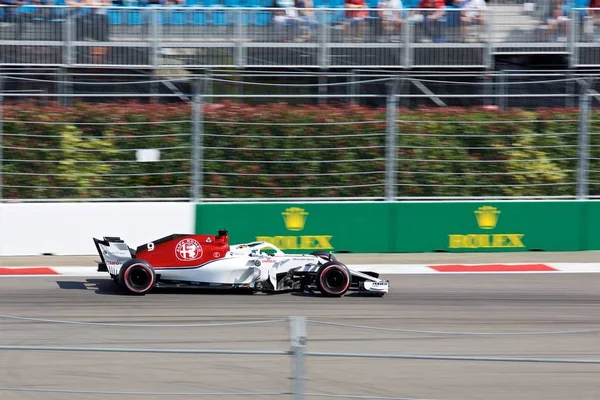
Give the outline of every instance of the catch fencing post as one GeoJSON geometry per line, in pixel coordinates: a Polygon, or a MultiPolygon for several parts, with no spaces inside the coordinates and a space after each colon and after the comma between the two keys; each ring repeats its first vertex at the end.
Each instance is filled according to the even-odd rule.
{"type": "Polygon", "coordinates": [[[501,96],[498,99],[499,110],[505,110],[506,108],[506,88],[505,71],[503,70],[498,73],[499,84],[498,88],[501,96]]]}
{"type": "Polygon", "coordinates": [[[579,157],[577,183],[577,199],[586,199],[588,196],[589,148],[589,130],[588,126],[589,120],[589,107],[590,103],[589,90],[589,83],[586,79],[580,80],[579,119],[579,157]]]}
{"type": "Polygon", "coordinates": [[[149,13],[150,23],[151,40],[151,44],[150,65],[155,72],[158,65],[158,58],[160,37],[159,28],[160,30],[159,24],[158,11],[152,7],[149,11],[143,9],[143,12],[149,13]]]}
{"type": "Polygon", "coordinates": [[[193,202],[197,202],[201,199],[203,194],[202,189],[203,182],[202,181],[203,159],[202,151],[203,141],[203,125],[202,102],[202,93],[203,85],[201,79],[196,79],[193,84],[192,111],[192,189],[191,193],[193,202]]]}
{"type": "Polygon", "coordinates": [[[579,10],[573,8],[571,11],[571,20],[567,22],[566,26],[568,39],[567,45],[567,49],[569,53],[569,57],[568,57],[570,69],[575,68],[578,64],[578,46],[576,46],[576,42],[578,37],[580,33],[579,24],[574,21],[579,21],[579,10]]]}
{"type": "Polygon", "coordinates": [[[305,396],[304,382],[305,378],[304,372],[305,362],[305,355],[307,339],[306,318],[295,316],[290,318],[291,350],[293,358],[293,388],[294,400],[303,400],[305,396]]]}
{"type": "Polygon", "coordinates": [[[348,78],[349,82],[348,88],[349,90],[350,100],[350,104],[355,105],[357,104],[356,99],[355,97],[357,93],[356,86],[357,86],[356,81],[356,71],[352,69],[351,73],[348,78]]]}
{"type": "Polygon", "coordinates": [[[394,79],[391,83],[389,92],[387,97],[386,108],[386,162],[386,191],[385,195],[387,201],[393,201],[396,196],[396,129],[397,107],[397,100],[396,96],[398,79],[394,79]]]}
{"type": "Polygon", "coordinates": [[[69,7],[65,8],[67,14],[65,22],[63,26],[63,38],[64,42],[63,51],[63,64],[68,67],[72,66],[73,62],[73,51],[74,51],[72,43],[73,39],[73,29],[75,25],[73,21],[76,9],[69,7]]]}

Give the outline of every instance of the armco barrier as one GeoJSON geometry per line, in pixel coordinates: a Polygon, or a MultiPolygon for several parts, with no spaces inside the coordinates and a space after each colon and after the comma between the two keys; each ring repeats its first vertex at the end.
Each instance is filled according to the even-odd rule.
{"type": "Polygon", "coordinates": [[[198,204],[196,214],[196,232],[211,232],[221,228],[229,229],[232,242],[245,242],[259,240],[270,241],[287,252],[307,252],[317,250],[330,250],[338,252],[374,253],[381,252],[427,252],[569,251],[600,250],[600,226],[593,221],[600,221],[600,202],[592,201],[494,201],[490,202],[364,202],[318,203],[242,203],[198,204]]]}

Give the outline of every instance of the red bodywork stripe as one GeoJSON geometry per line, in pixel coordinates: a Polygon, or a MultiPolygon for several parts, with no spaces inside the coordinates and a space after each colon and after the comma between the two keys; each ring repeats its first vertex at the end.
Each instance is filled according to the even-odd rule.
{"type": "Polygon", "coordinates": [[[0,267],[0,275],[58,275],[58,273],[52,269],[47,267],[35,267],[13,268],[8,268],[0,267]]]}
{"type": "Polygon", "coordinates": [[[430,266],[428,267],[440,272],[529,272],[558,271],[556,269],[544,264],[524,264],[516,265],[494,264],[484,264],[480,265],[442,265],[430,266]]]}

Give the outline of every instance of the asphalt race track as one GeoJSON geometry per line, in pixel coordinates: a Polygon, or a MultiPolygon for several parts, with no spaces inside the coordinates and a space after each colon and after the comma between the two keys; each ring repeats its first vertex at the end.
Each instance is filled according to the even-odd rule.
{"type": "MultiPolygon", "coordinates": [[[[296,315],[323,322],[398,329],[391,331],[314,324],[308,324],[308,351],[455,356],[600,360],[600,273],[548,274],[391,275],[391,293],[382,298],[347,296],[338,300],[294,294],[266,295],[231,294],[191,291],[160,291],[143,297],[121,296],[109,280],[94,278],[36,277],[2,277],[0,285],[0,346],[19,345],[155,349],[203,349],[290,350],[288,321],[251,325],[196,327],[192,324],[270,320],[296,315]],[[110,323],[106,325],[62,323],[12,319],[5,316],[29,317],[50,320],[110,323]],[[153,324],[143,327],[117,324],[153,324]]],[[[276,355],[240,355],[68,352],[0,350],[0,388],[50,390],[54,392],[0,390],[1,400],[28,399],[142,399],[232,398],[259,399],[292,398],[288,396],[200,396],[193,393],[238,392],[291,392],[292,358],[276,355]],[[160,397],[139,392],[161,392],[160,397]],[[113,392],[99,395],[85,391],[113,392]],[[84,391],[77,393],[66,393],[62,390],[84,391]],[[127,395],[117,392],[138,392],[127,395]]],[[[600,364],[451,360],[384,359],[307,357],[305,389],[309,393],[345,394],[418,399],[600,399],[600,364]]]]}

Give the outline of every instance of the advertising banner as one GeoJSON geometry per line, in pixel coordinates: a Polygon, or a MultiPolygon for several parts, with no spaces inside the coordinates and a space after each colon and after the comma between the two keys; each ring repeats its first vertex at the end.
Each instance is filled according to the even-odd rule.
{"type": "Polygon", "coordinates": [[[582,214],[582,204],[577,201],[526,201],[520,202],[446,202],[398,203],[396,227],[397,231],[395,252],[425,252],[444,251],[448,252],[503,251],[574,251],[583,250],[582,214]]]}
{"type": "Polygon", "coordinates": [[[288,253],[306,253],[318,250],[328,250],[336,252],[371,253],[395,252],[400,253],[431,252],[576,251],[600,249],[600,219],[600,202],[563,201],[424,202],[252,203],[237,203],[197,204],[196,233],[213,233],[220,229],[228,229],[232,242],[269,241],[288,253]]]}
{"type": "Polygon", "coordinates": [[[584,236],[584,250],[600,250],[600,201],[589,201],[583,203],[584,211],[584,217],[582,220],[582,229],[584,236]]]}
{"type": "Polygon", "coordinates": [[[294,253],[308,253],[318,250],[341,252],[393,252],[394,238],[389,235],[393,230],[393,204],[380,202],[376,203],[363,202],[359,203],[343,202],[339,203],[274,203],[198,204],[196,216],[196,233],[217,232],[218,229],[228,229],[231,243],[266,241],[272,243],[285,252],[294,253]]]}

